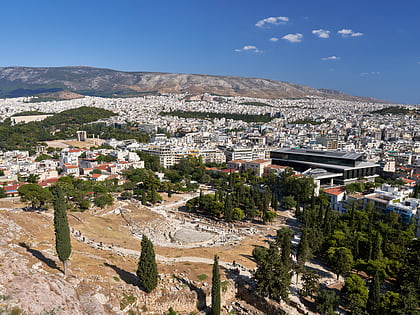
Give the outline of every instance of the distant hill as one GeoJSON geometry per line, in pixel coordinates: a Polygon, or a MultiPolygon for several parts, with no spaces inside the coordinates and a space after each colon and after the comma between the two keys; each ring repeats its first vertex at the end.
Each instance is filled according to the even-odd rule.
{"type": "Polygon", "coordinates": [[[39,96],[41,100],[74,98],[84,95],[108,97],[125,97],[163,93],[183,93],[188,92],[192,94],[208,93],[226,96],[237,96],[267,98],[303,98],[309,96],[315,96],[346,100],[377,102],[385,102],[369,98],[348,95],[338,91],[325,89],[318,89],[286,82],[257,78],[192,74],[154,73],[148,72],[127,72],[80,66],[75,67],[58,67],[52,68],[40,67],[36,68],[26,67],[8,67],[0,68],[0,98],[5,98],[27,96],[39,96]]]}

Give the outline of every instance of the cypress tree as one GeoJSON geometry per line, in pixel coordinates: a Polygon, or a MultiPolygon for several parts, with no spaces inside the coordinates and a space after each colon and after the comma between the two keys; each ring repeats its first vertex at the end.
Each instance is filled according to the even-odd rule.
{"type": "Polygon", "coordinates": [[[374,236],[372,250],[372,258],[373,260],[380,259],[382,256],[382,249],[381,251],[383,241],[382,236],[379,231],[377,231],[374,236]]]}
{"type": "Polygon", "coordinates": [[[159,277],[156,263],[154,250],[152,242],[143,234],[141,245],[141,253],[140,258],[138,264],[138,268],[136,273],[139,279],[139,282],[142,288],[143,287],[145,291],[149,293],[154,290],[157,286],[158,282],[158,277],[159,277]]]}
{"type": "Polygon", "coordinates": [[[291,251],[291,239],[293,235],[293,233],[291,229],[286,227],[281,229],[277,230],[276,241],[275,239],[275,244],[281,248],[281,260],[283,264],[286,268],[290,268],[292,264],[291,251]]]}
{"type": "Polygon", "coordinates": [[[230,194],[227,194],[224,205],[224,217],[226,221],[231,222],[232,220],[232,208],[233,210],[232,202],[232,198],[230,194]]]}
{"type": "Polygon", "coordinates": [[[143,192],[142,190],[141,195],[141,201],[142,205],[146,205],[147,203],[147,198],[144,190],[143,192]]]}
{"type": "Polygon", "coordinates": [[[212,310],[212,315],[219,315],[221,311],[221,302],[220,281],[220,274],[218,262],[218,257],[216,254],[214,257],[213,271],[212,274],[212,290],[211,294],[212,304],[211,306],[212,310]]]}
{"type": "Polygon", "coordinates": [[[379,272],[378,269],[375,273],[373,280],[370,287],[368,299],[367,304],[367,309],[370,315],[376,315],[380,314],[380,289],[381,283],[380,279],[379,272]]]}
{"type": "Polygon", "coordinates": [[[278,210],[278,200],[277,193],[273,192],[272,195],[271,202],[271,206],[275,212],[276,211],[278,210]]]}
{"type": "Polygon", "coordinates": [[[67,275],[68,264],[67,264],[71,253],[71,249],[70,232],[66,210],[66,203],[64,195],[60,185],[56,185],[52,190],[53,195],[54,217],[54,224],[56,243],[56,250],[59,260],[63,262],[64,275],[67,275]]]}
{"type": "Polygon", "coordinates": [[[307,228],[304,228],[302,232],[301,239],[298,246],[297,259],[297,263],[300,270],[303,270],[305,264],[309,259],[311,255],[311,250],[309,246],[309,233],[307,228]]]}

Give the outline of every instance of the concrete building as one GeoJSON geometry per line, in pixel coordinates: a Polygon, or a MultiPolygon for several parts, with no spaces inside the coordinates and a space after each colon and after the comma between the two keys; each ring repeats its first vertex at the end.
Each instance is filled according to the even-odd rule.
{"type": "Polygon", "coordinates": [[[288,148],[281,149],[269,152],[273,164],[288,166],[292,167],[298,171],[303,172],[311,168],[314,169],[323,169],[331,173],[341,174],[333,180],[335,184],[344,185],[358,180],[358,178],[365,178],[372,181],[377,175],[377,170],[378,164],[370,162],[366,162],[362,160],[362,154],[353,152],[324,151],[300,149],[288,148]]]}
{"type": "Polygon", "coordinates": [[[238,160],[242,160],[249,161],[253,160],[254,155],[253,154],[253,149],[248,147],[227,147],[223,149],[223,151],[226,157],[226,161],[238,160]]]}
{"type": "Polygon", "coordinates": [[[328,188],[324,189],[325,194],[326,193],[329,198],[330,204],[333,209],[340,212],[343,212],[343,209],[342,204],[344,200],[345,196],[345,191],[343,187],[330,187],[332,188],[328,188]]]}
{"type": "Polygon", "coordinates": [[[244,163],[244,169],[246,170],[250,169],[254,170],[256,175],[258,176],[262,176],[264,172],[264,168],[272,163],[271,162],[270,160],[258,159],[256,160],[248,161],[244,163]]]}

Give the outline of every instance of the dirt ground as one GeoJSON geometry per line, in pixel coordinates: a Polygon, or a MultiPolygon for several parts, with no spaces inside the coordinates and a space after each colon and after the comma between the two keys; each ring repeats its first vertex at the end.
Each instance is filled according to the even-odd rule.
{"type": "MultiPolygon", "coordinates": [[[[72,230],[72,251],[70,262],[71,277],[75,279],[89,279],[90,283],[97,283],[102,286],[106,283],[119,284],[125,276],[134,277],[137,267],[139,254],[141,249],[140,238],[133,233],[133,227],[121,213],[123,208],[137,224],[142,227],[151,226],[157,222],[182,218],[189,214],[173,211],[191,195],[181,195],[175,194],[170,198],[164,197],[166,208],[171,210],[171,215],[166,215],[164,208],[150,209],[135,202],[117,201],[113,206],[102,209],[97,208],[82,212],[69,212],[68,217],[70,226],[72,230]],[[168,206],[176,203],[176,207],[168,206]],[[84,236],[82,240],[78,233],[84,236]],[[125,255],[125,250],[130,255],[125,255]]],[[[219,256],[222,280],[228,279],[226,266],[234,262],[252,271],[256,266],[252,256],[252,250],[257,246],[266,246],[266,241],[272,238],[280,227],[285,225],[286,220],[293,227],[289,213],[279,212],[278,218],[271,224],[267,225],[251,223],[240,223],[232,230],[239,231],[241,227],[248,229],[253,228],[256,232],[243,236],[241,241],[223,246],[207,246],[191,248],[182,248],[154,246],[157,256],[159,273],[168,277],[176,274],[206,286],[211,283],[212,267],[212,262],[215,255],[219,256]]],[[[55,238],[53,226],[53,210],[38,212],[27,212],[20,210],[27,206],[16,198],[0,199],[0,217],[12,221],[23,228],[24,233],[14,240],[15,246],[22,250],[26,249],[30,264],[42,263],[42,269],[50,273],[61,274],[62,266],[57,258],[55,250],[55,238]]],[[[309,266],[325,275],[326,284],[332,287],[337,285],[334,275],[329,273],[318,262],[309,266]]]]}
{"type": "Polygon", "coordinates": [[[58,148],[76,147],[77,148],[87,148],[94,147],[102,145],[105,141],[106,140],[88,138],[87,141],[66,140],[45,141],[49,147],[58,148]]]}
{"type": "MultiPolygon", "coordinates": [[[[126,222],[119,214],[112,213],[112,210],[118,207],[118,203],[103,210],[98,209],[84,212],[69,212],[69,226],[79,231],[87,238],[93,241],[133,250],[140,251],[140,240],[131,234],[126,222]]],[[[103,277],[113,277],[110,268],[105,266],[104,262],[114,262],[119,268],[131,272],[135,272],[138,260],[128,257],[121,257],[110,252],[96,249],[72,237],[72,252],[70,263],[72,271],[81,276],[96,274],[103,277]]],[[[6,216],[28,231],[25,237],[16,241],[17,244],[24,243],[34,250],[49,254],[50,258],[57,260],[55,256],[55,239],[53,227],[53,210],[42,212],[28,212],[20,211],[14,212],[0,211],[1,215],[6,216]]],[[[251,255],[253,248],[258,245],[264,245],[265,236],[255,236],[244,239],[238,246],[199,248],[172,248],[155,246],[156,254],[170,258],[185,257],[195,257],[213,259],[215,254],[219,256],[220,261],[239,263],[248,268],[252,269],[256,266],[251,255]]],[[[211,281],[211,271],[212,267],[210,264],[193,262],[178,262],[169,264],[159,262],[159,272],[168,274],[179,272],[186,274],[193,280],[198,280],[200,275],[207,275],[207,281],[211,281]]],[[[160,215],[144,207],[138,208],[131,204],[127,208],[132,210],[136,219],[146,225],[151,220],[159,219],[160,215]]],[[[22,208],[27,205],[20,202],[18,198],[0,200],[0,209],[7,208],[22,208]]],[[[175,202],[181,200],[183,196],[175,195],[167,202],[175,202]]],[[[35,264],[37,258],[32,257],[35,264]]]]}

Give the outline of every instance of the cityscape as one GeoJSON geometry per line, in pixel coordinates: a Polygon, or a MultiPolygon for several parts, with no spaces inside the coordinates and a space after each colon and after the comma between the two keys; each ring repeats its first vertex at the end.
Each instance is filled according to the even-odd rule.
{"type": "MultiPolygon", "coordinates": [[[[140,307],[153,307],[155,313],[170,310],[182,314],[196,311],[209,312],[211,294],[206,293],[206,301],[194,296],[198,292],[207,292],[207,276],[200,263],[212,264],[211,255],[197,254],[204,248],[219,252],[220,266],[226,269],[225,291],[233,296],[222,294],[223,310],[241,314],[318,312],[320,308],[319,292],[306,295],[303,290],[311,290],[306,282],[289,280],[290,289],[281,298],[274,295],[272,301],[289,301],[276,306],[255,304],[246,298],[237,299],[238,294],[257,294],[252,287],[261,282],[258,278],[258,253],[243,244],[253,242],[263,249],[267,233],[274,235],[286,227],[291,228],[291,264],[302,265],[301,243],[305,232],[304,217],[300,214],[309,205],[300,198],[319,205],[312,208],[327,220],[327,208],[344,217],[357,208],[358,213],[375,211],[376,215],[394,216],[401,228],[409,228],[416,238],[420,233],[420,201],[417,188],[420,178],[420,126],[417,106],[350,101],[308,96],[303,99],[270,99],[170,93],[131,98],[84,97],[75,99],[37,102],[37,96],[4,99],[0,101],[1,119],[10,125],[9,130],[21,126],[41,123],[68,111],[92,111],[96,108],[112,112],[110,117],[79,126],[69,139],[42,141],[27,150],[2,150],[1,177],[6,215],[2,224],[13,224],[12,215],[49,214],[49,197],[29,190],[33,184],[47,191],[62,185],[68,197],[71,243],[75,242],[127,262],[138,260],[140,253],[135,242],[122,242],[121,238],[138,239],[146,235],[157,248],[159,269],[165,268],[149,302],[142,302],[141,286],[115,265],[105,262],[120,275],[110,281],[126,281],[122,298],[118,295],[109,296],[99,290],[90,300],[98,312],[118,313],[133,312],[140,307]],[[91,135],[85,131],[91,123],[115,130],[131,129],[133,137],[102,138],[100,133],[91,135]],[[264,198],[275,198],[266,204],[253,201],[250,207],[233,197],[238,192],[259,187],[254,193],[264,198]],[[124,235],[112,237],[102,229],[93,229],[101,218],[108,218],[108,230],[118,229],[124,235]],[[200,271],[195,281],[192,269],[178,271],[195,263],[200,271]],[[121,307],[111,305],[110,298],[118,299],[121,307]],[[149,135],[142,141],[136,141],[136,134],[149,135]],[[187,291],[175,281],[187,281],[187,291]],[[241,258],[248,250],[253,260],[241,258]],[[238,206],[230,211],[227,200],[238,206]],[[178,288],[164,294],[173,285],[178,288]],[[196,256],[186,256],[186,249],[196,256]],[[234,248],[228,255],[227,248],[234,248]]],[[[313,251],[302,263],[321,273],[315,279],[323,288],[338,289],[347,283],[338,275],[348,273],[329,265],[334,256],[322,261],[313,251]]],[[[32,270],[44,270],[41,264],[51,262],[51,251],[32,239],[31,244],[19,244],[40,261],[32,266],[32,270]]],[[[21,298],[19,303],[33,313],[42,311],[48,303],[25,305],[21,298]]],[[[86,304],[79,302],[69,309],[70,313],[86,313],[86,304]]],[[[51,309],[64,314],[65,299],[51,309]]],[[[337,300],[336,310],[343,313],[349,306],[337,300]]],[[[111,280],[103,278],[95,283],[101,287],[111,280]]],[[[19,228],[14,228],[14,237],[22,238],[19,228]]],[[[351,268],[371,269],[353,263],[351,268]]]]}

